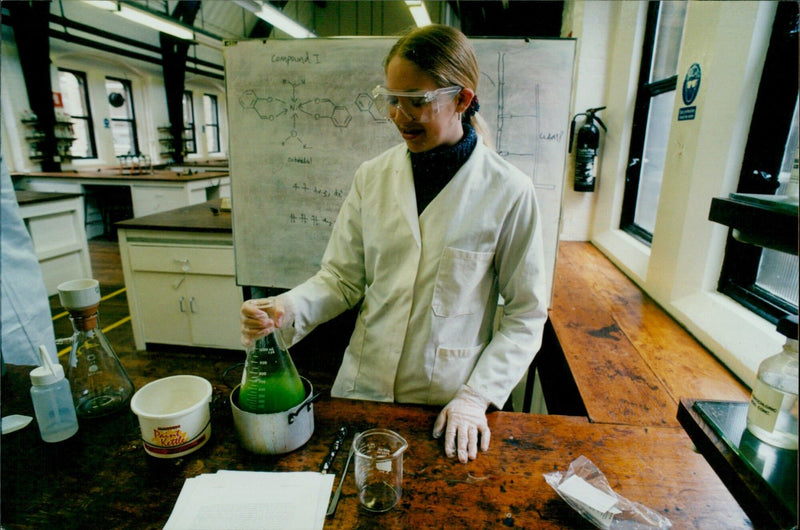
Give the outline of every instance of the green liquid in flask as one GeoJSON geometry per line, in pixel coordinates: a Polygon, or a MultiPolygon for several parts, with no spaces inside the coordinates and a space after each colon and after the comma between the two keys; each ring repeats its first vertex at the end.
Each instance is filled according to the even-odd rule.
{"type": "Polygon", "coordinates": [[[239,396],[239,407],[246,412],[262,414],[284,412],[302,403],[305,398],[305,388],[287,350],[276,332],[257,340],[253,348],[248,350],[239,396]]]}

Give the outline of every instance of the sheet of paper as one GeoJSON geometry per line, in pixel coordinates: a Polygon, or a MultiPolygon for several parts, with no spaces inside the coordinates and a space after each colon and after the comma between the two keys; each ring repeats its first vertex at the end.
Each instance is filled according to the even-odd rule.
{"type": "Polygon", "coordinates": [[[220,471],[214,474],[205,474],[186,480],[164,530],[221,530],[228,529],[245,530],[296,529],[301,530],[322,529],[334,479],[332,474],[325,475],[315,472],[288,472],[282,473],[235,471],[220,471]]]}
{"type": "Polygon", "coordinates": [[[601,512],[608,512],[617,503],[617,499],[596,488],[577,475],[572,475],[561,483],[558,488],[561,492],[601,512]]]}
{"type": "Polygon", "coordinates": [[[557,488],[561,493],[569,497],[575,502],[582,506],[584,510],[590,513],[605,528],[609,528],[613,520],[613,516],[620,513],[620,510],[615,507],[617,503],[617,499],[610,495],[593,486],[577,475],[572,475],[561,483],[557,488]]]}

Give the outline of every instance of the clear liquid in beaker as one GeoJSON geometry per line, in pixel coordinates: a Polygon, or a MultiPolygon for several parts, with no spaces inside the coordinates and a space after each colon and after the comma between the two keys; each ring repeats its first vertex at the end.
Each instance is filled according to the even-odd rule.
{"type": "Polygon", "coordinates": [[[400,497],[400,492],[390,484],[385,482],[371,483],[365,485],[359,493],[359,501],[367,510],[377,512],[388,511],[396,505],[400,497]]]}

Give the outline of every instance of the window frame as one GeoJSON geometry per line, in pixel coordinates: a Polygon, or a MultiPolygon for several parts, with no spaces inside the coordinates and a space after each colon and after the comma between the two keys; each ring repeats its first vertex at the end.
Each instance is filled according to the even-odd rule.
{"type": "MultiPolygon", "coordinates": [[[[796,29],[798,8],[794,2],[780,2],[777,9],[754,108],[736,193],[775,194],[777,190],[777,179],[781,166],[798,96],[798,39],[796,29]],[[774,181],[762,178],[763,173],[774,177],[774,181]],[[794,31],[790,22],[793,18],[795,22],[794,31]]],[[[756,285],[763,248],[740,242],[733,237],[733,231],[729,229],[717,289],[721,293],[731,298],[761,317],[773,323],[790,313],[797,314],[798,308],[789,302],[756,285]]]]}
{"type": "Polygon", "coordinates": [[[195,130],[195,117],[192,92],[188,90],[184,90],[182,97],[182,111],[183,125],[182,123],[183,136],[182,140],[183,144],[184,153],[189,154],[197,154],[197,144],[195,130]],[[189,119],[187,123],[187,110],[188,108],[189,119]]]}
{"type": "Polygon", "coordinates": [[[89,97],[86,73],[72,69],[59,67],[58,72],[68,73],[74,76],[78,81],[85,109],[87,113],[85,116],[74,115],[70,114],[71,121],[81,121],[86,123],[86,129],[88,137],[86,142],[90,151],[90,156],[78,156],[71,154],[71,159],[82,160],[98,159],[97,147],[94,130],[94,126],[89,97]]]}
{"type": "Polygon", "coordinates": [[[209,154],[217,154],[222,152],[222,147],[220,139],[219,116],[219,109],[218,98],[215,94],[203,93],[204,103],[204,115],[205,123],[203,127],[203,131],[206,135],[206,148],[209,154]],[[206,98],[213,102],[213,120],[209,120],[208,113],[205,112],[206,108],[205,101],[206,98]],[[209,143],[209,128],[211,128],[214,141],[217,148],[216,150],[211,150],[209,143]]]}
{"type": "Polygon", "coordinates": [[[142,154],[139,144],[135,108],[131,81],[127,79],[110,76],[105,76],[105,79],[121,83],[124,88],[126,97],[130,103],[130,118],[116,118],[109,116],[110,122],[129,122],[132,133],[133,151],[132,155],[138,156],[142,154]]]}
{"type": "Polygon", "coordinates": [[[632,126],[628,157],[628,164],[625,174],[625,183],[620,216],[619,228],[648,246],[652,244],[653,234],[635,222],[636,210],[641,176],[643,156],[647,134],[649,113],[651,108],[651,102],[656,96],[677,90],[677,74],[666,78],[650,81],[656,47],[661,9],[661,2],[650,2],[647,9],[645,30],[642,48],[642,54],[632,126]]]}

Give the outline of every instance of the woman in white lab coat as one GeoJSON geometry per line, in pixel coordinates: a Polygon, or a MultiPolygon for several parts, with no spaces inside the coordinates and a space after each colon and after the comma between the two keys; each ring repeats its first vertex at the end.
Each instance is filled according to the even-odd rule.
{"type": "Polygon", "coordinates": [[[395,124],[405,142],[362,164],[340,211],[318,273],[304,283],[275,298],[248,300],[242,305],[242,337],[245,345],[279,327],[289,342],[294,344],[318,325],[361,303],[355,327],[331,392],[334,397],[445,405],[434,424],[433,435],[445,434],[445,453],[464,462],[476,458],[478,447],[488,451],[490,435],[485,414],[489,404],[501,408],[540,347],[546,313],[545,276],[540,221],[532,180],[494,152],[474,129],[481,129],[476,93],[480,74],[474,52],[465,35],[452,27],[434,25],[416,29],[397,42],[385,60],[386,86],[373,90],[374,102],[395,124]],[[498,309],[498,295],[502,297],[502,310],[498,309]]]}
{"type": "Polygon", "coordinates": [[[37,366],[41,364],[39,348],[43,344],[47,349],[53,362],[58,362],[53,323],[50,305],[42,273],[29,232],[22,217],[9,171],[1,156],[0,159],[0,265],[0,332],[0,354],[3,363],[37,366]]]}

